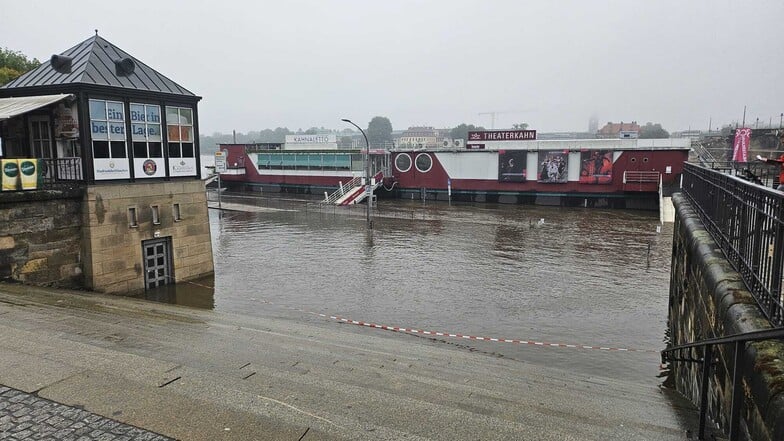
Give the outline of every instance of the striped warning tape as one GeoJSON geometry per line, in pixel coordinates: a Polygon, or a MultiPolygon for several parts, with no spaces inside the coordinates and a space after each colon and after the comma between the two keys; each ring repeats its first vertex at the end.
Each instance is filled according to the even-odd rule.
{"type": "Polygon", "coordinates": [[[395,332],[400,332],[425,335],[429,336],[459,338],[469,340],[494,342],[549,347],[598,350],[622,352],[652,353],[659,354],[658,350],[611,347],[576,344],[542,342],[529,340],[485,337],[454,333],[423,330],[385,325],[355,320],[306,310],[277,304],[264,300],[260,300],[261,302],[311,315],[329,319],[349,324],[395,332]]]}

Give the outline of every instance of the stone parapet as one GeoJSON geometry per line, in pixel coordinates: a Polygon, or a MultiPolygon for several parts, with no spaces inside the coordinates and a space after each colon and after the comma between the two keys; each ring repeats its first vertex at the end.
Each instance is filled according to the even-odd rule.
{"type": "MultiPolygon", "coordinates": [[[[687,199],[679,193],[672,197],[676,209],[669,308],[669,330],[672,345],[685,344],[711,338],[767,329],[771,327],[737,273],[728,262],[687,199]]],[[[741,428],[749,440],[777,440],[784,439],[784,353],[784,343],[777,341],[747,343],[742,355],[742,391],[741,428]]],[[[708,400],[708,415],[723,429],[728,430],[732,403],[733,345],[725,345],[714,351],[717,362],[711,373],[708,400]]],[[[702,364],[673,361],[672,371],[677,389],[698,406],[702,364]]],[[[693,354],[696,358],[702,356],[700,351],[693,354]]]]}

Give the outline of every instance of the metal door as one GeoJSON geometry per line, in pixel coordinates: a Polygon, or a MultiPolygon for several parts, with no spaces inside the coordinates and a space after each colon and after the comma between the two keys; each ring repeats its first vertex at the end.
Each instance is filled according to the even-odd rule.
{"type": "Polygon", "coordinates": [[[171,245],[170,238],[163,238],[161,239],[148,240],[142,242],[142,248],[144,260],[145,289],[153,288],[165,285],[173,281],[172,267],[171,262],[171,245]]]}

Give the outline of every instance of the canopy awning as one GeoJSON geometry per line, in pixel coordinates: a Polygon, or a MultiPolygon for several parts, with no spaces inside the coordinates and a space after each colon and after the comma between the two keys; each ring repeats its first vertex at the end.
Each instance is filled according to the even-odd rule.
{"type": "Polygon", "coordinates": [[[5,98],[0,98],[0,121],[6,120],[14,117],[40,108],[59,101],[74,96],[70,94],[59,94],[55,95],[48,95],[21,97],[5,98]]]}

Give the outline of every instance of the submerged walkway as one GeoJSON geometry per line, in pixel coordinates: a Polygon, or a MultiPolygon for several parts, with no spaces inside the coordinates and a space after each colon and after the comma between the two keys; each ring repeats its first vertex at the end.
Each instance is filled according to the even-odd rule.
{"type": "MultiPolygon", "coordinates": [[[[66,292],[0,283],[0,384],[69,406],[69,411],[89,412],[175,439],[196,440],[253,439],[312,440],[335,439],[364,440],[479,440],[685,440],[696,427],[696,412],[690,404],[664,389],[610,378],[586,376],[461,349],[437,340],[344,325],[304,314],[301,318],[270,306],[269,317],[258,318],[78,292],[66,292]]],[[[20,431],[17,419],[8,431],[20,431]]]]}

